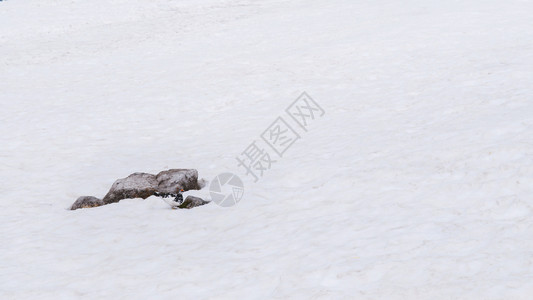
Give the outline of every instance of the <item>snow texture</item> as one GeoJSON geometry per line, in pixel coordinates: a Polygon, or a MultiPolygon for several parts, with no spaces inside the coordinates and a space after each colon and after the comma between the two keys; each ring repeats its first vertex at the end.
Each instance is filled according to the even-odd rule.
{"type": "MultiPolygon", "coordinates": [[[[530,299],[533,292],[533,2],[525,0],[494,1],[222,0],[84,1],[78,0],[12,0],[0,2],[0,223],[0,299],[530,299]],[[173,210],[159,198],[129,199],[100,207],[70,211],[71,201],[81,195],[101,195],[115,179],[134,172],[156,173],[173,167],[194,168],[210,181],[221,172],[237,173],[245,183],[244,197],[235,207],[225,208],[212,204],[188,210],[173,210]],[[234,160],[280,115],[304,90],[323,107],[326,115],[313,121],[297,142],[255,183],[234,160]]],[[[188,193],[210,200],[207,189],[188,193]]]]}

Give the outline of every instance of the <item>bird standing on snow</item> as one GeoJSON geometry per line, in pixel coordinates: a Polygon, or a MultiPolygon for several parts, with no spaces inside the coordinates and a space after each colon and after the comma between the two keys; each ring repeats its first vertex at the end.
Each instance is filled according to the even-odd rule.
{"type": "MultiPolygon", "coordinates": [[[[174,197],[174,202],[179,205],[183,203],[183,197],[182,193],[185,191],[182,189],[178,189],[180,190],[176,193],[178,194],[168,193],[164,193],[154,192],[154,195],[158,197],[166,198],[170,197],[174,197]]],[[[165,201],[167,202],[166,199],[165,201]]]]}
{"type": "Polygon", "coordinates": [[[182,193],[185,191],[182,189],[180,189],[175,197],[174,201],[180,204],[184,203],[183,202],[183,197],[182,193]]]}

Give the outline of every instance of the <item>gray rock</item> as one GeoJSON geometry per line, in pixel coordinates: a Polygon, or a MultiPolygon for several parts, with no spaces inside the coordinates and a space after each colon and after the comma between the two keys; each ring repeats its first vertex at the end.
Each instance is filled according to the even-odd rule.
{"type": "Polygon", "coordinates": [[[188,209],[199,206],[209,203],[209,201],[205,201],[202,199],[198,197],[188,195],[181,205],[178,206],[178,208],[183,209],[188,209]]]}
{"type": "MultiPolygon", "coordinates": [[[[186,191],[189,190],[200,189],[205,186],[207,182],[203,179],[198,182],[198,171],[194,169],[172,169],[163,171],[156,175],[145,173],[134,173],[125,178],[116,180],[108,192],[102,200],[95,197],[84,196],[77,199],[70,209],[75,209],[87,207],[94,207],[117,202],[123,199],[138,198],[146,199],[154,194],[154,192],[167,193],[175,193],[182,189],[186,191]]],[[[190,208],[208,203],[200,198],[189,196],[181,206],[184,208],[190,208]]]]}
{"type": "Polygon", "coordinates": [[[198,189],[200,189],[200,190],[207,186],[208,182],[206,179],[202,178],[203,179],[199,179],[198,182],[198,189]]]}
{"type": "Polygon", "coordinates": [[[88,208],[101,206],[105,204],[103,200],[92,196],[81,196],[73,203],[70,209],[75,210],[81,208],[88,208]]]}
{"type": "Polygon", "coordinates": [[[123,179],[119,179],[113,183],[112,187],[103,199],[104,204],[108,204],[117,202],[123,199],[136,198],[140,198],[145,199],[153,195],[157,191],[158,183],[155,175],[146,173],[134,173],[123,179]]]}
{"type": "Polygon", "coordinates": [[[172,169],[160,172],[156,177],[157,183],[157,191],[161,193],[175,193],[181,189],[186,190],[196,190],[200,189],[198,182],[198,171],[194,169],[172,169]]]}

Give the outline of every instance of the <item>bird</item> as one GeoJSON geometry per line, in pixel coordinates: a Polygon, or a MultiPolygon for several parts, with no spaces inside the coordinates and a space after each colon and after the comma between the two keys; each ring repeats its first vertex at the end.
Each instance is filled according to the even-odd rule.
{"type": "Polygon", "coordinates": [[[180,188],[177,188],[177,193],[164,193],[154,192],[155,196],[163,198],[164,201],[173,207],[177,207],[183,203],[183,195],[184,189],[180,188]],[[173,200],[167,199],[169,200],[165,199],[170,197],[174,197],[174,199],[173,200]]]}

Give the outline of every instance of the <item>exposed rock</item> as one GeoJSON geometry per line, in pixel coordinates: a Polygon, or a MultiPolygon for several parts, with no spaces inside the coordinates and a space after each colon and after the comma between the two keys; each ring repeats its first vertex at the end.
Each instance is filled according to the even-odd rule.
{"type": "Polygon", "coordinates": [[[105,204],[103,200],[92,196],[81,196],[73,203],[70,209],[75,210],[81,208],[88,208],[101,206],[105,204]]]}
{"type": "Polygon", "coordinates": [[[158,183],[155,175],[146,173],[134,173],[123,179],[119,179],[113,183],[112,187],[103,199],[104,204],[108,204],[117,202],[123,199],[134,198],[140,198],[145,199],[153,195],[153,193],[157,191],[158,183]]]}
{"type": "Polygon", "coordinates": [[[200,189],[198,182],[198,171],[194,169],[171,169],[169,170],[160,172],[156,177],[157,183],[157,191],[161,193],[175,193],[181,189],[186,191],[191,190],[196,190],[200,189]]]}
{"type": "MultiPolygon", "coordinates": [[[[116,180],[108,192],[102,200],[95,197],[91,197],[87,196],[81,197],[72,205],[71,209],[100,206],[105,204],[116,203],[123,199],[138,198],[146,199],[151,196],[156,192],[163,193],[176,193],[182,189],[186,191],[191,190],[195,190],[203,188],[207,182],[203,179],[198,182],[198,171],[194,169],[169,169],[171,170],[163,171],[156,175],[145,173],[134,173],[125,178],[116,180]]],[[[200,198],[189,196],[181,206],[184,208],[190,208],[208,203],[200,198]]]]}
{"type": "Polygon", "coordinates": [[[178,206],[178,208],[184,209],[188,209],[199,206],[209,203],[209,201],[205,201],[202,199],[201,198],[189,195],[186,198],[181,205],[178,206]]]}
{"type": "Polygon", "coordinates": [[[199,179],[198,182],[198,189],[202,189],[207,186],[208,182],[206,179],[202,178],[203,179],[199,179]]]}

